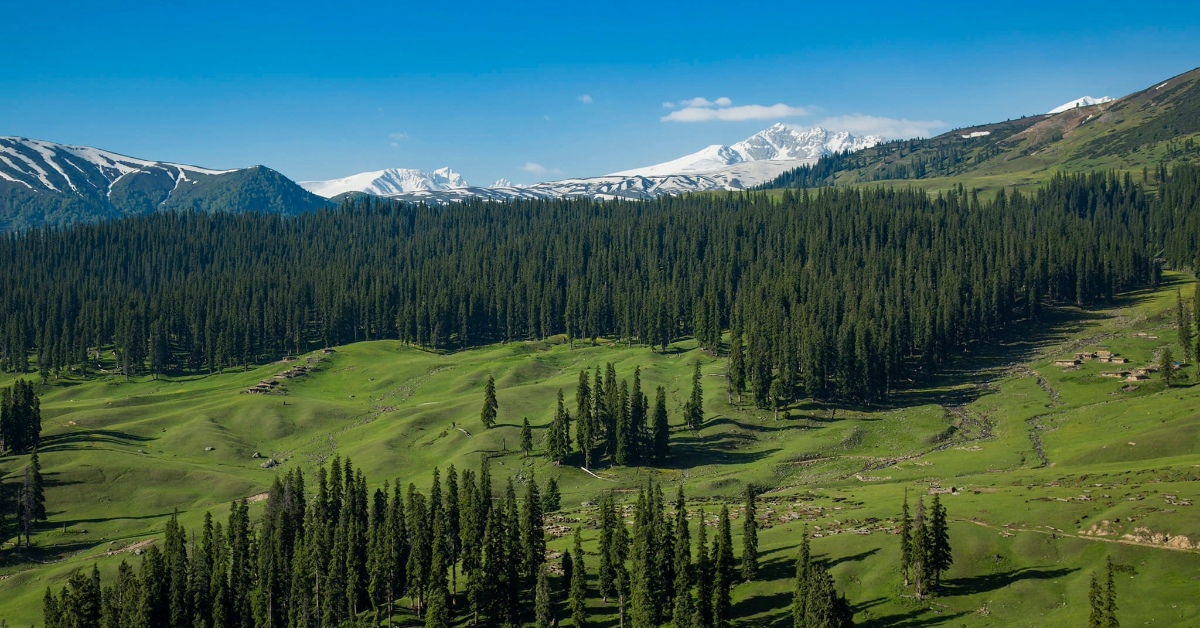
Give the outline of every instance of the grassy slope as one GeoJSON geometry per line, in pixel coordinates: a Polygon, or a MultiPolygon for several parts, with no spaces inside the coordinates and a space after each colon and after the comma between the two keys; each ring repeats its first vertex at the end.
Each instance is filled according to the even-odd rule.
{"type": "MultiPolygon", "coordinates": [[[[701,355],[686,341],[666,355],[606,344],[572,350],[555,343],[517,343],[446,355],[422,353],[385,340],[338,348],[311,377],[289,381],[287,396],[239,395],[245,387],[294,365],[275,364],[253,370],[169,381],[105,379],[54,382],[43,394],[46,443],[42,452],[51,522],[35,536],[37,565],[16,562],[10,549],[0,570],[0,615],[14,625],[38,624],[42,591],[93,562],[110,572],[125,554],[107,554],[161,533],[166,517],[177,508],[186,527],[198,526],[206,509],[223,519],[228,501],[266,491],[275,474],[297,465],[309,472],[334,452],[352,458],[372,480],[428,483],[431,466],[474,467],[481,452],[497,456],[492,468],[500,481],[517,472],[559,478],[565,511],[554,519],[568,523],[594,515],[578,504],[595,501],[604,489],[634,487],[652,473],[669,486],[682,481],[695,509],[707,504],[710,520],[720,498],[737,500],[746,481],[772,488],[759,507],[770,527],[760,533],[764,578],[735,589],[735,613],[744,625],[786,627],[793,558],[803,524],[822,535],[813,542],[866,626],[1059,626],[1085,623],[1087,580],[1108,554],[1137,570],[1118,579],[1123,622],[1190,626],[1200,621],[1195,595],[1200,575],[1200,553],[1114,541],[1140,527],[1200,541],[1198,506],[1169,505],[1165,494],[1200,502],[1200,387],[1163,388],[1157,381],[1127,394],[1116,380],[1098,377],[1109,366],[1089,363],[1075,372],[1056,369],[1051,362],[1083,348],[1111,347],[1139,364],[1152,360],[1154,348],[1174,340],[1170,314],[1176,288],[1191,281],[1177,273],[1163,290],[1128,296],[1110,310],[1058,309],[1007,343],[977,348],[935,382],[897,395],[888,408],[834,408],[814,403],[800,404],[777,422],[769,412],[725,402],[722,362],[701,355]],[[623,378],[640,365],[646,390],[665,385],[674,422],[689,389],[690,363],[698,357],[704,364],[708,425],[696,435],[675,426],[676,465],[663,470],[603,469],[600,481],[573,467],[552,467],[539,457],[524,459],[516,452],[521,417],[529,417],[539,442],[552,415],[555,392],[563,388],[571,408],[579,369],[612,361],[623,378]],[[914,497],[935,482],[959,492],[945,497],[951,515],[955,560],[943,595],[930,605],[917,605],[899,586],[896,537],[889,534],[904,487],[914,497]],[[477,417],[487,373],[497,379],[501,426],[484,431],[477,417]],[[254,452],[285,461],[277,470],[263,470],[254,452]],[[1106,519],[1106,538],[1083,534],[1106,519]],[[1037,436],[1049,466],[1043,467],[1031,435],[1037,436]],[[951,424],[959,429],[949,441],[937,440],[951,424]],[[1140,329],[1156,335],[1158,342],[1132,337],[1140,329]]],[[[0,467],[11,486],[25,464],[24,458],[5,458],[0,467]]],[[[594,601],[605,625],[616,625],[612,607],[594,601]]]]}

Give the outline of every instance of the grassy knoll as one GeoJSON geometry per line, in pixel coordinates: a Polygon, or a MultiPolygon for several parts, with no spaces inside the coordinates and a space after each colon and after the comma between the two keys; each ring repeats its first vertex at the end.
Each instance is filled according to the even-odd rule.
{"type": "MultiPolygon", "coordinates": [[[[665,354],[602,342],[572,349],[559,342],[512,343],[445,355],[420,352],[391,341],[366,342],[242,372],[159,380],[110,377],[52,382],[43,391],[44,443],[41,451],[51,521],[36,533],[34,551],[21,558],[9,547],[0,556],[0,616],[11,625],[40,625],[43,589],[61,585],[72,571],[96,563],[109,574],[143,542],[161,535],[166,518],[176,509],[187,528],[198,527],[206,510],[223,519],[230,500],[262,494],[276,474],[297,466],[309,473],[333,455],[349,456],[374,482],[397,479],[427,487],[433,466],[475,467],[481,454],[491,455],[498,486],[512,475],[557,478],[565,496],[555,523],[589,522],[603,490],[634,488],[653,474],[670,494],[683,482],[695,521],[704,506],[710,525],[721,500],[737,501],[748,481],[762,486],[761,579],[735,588],[737,625],[788,628],[792,564],[803,526],[816,535],[813,546],[853,605],[858,623],[871,626],[1084,626],[1088,580],[1108,555],[1129,568],[1117,580],[1124,625],[1186,626],[1199,624],[1200,542],[1200,494],[1200,389],[1193,374],[1168,390],[1155,379],[1134,388],[1100,374],[1118,367],[1090,361],[1075,369],[1056,368],[1052,362],[1078,351],[1108,348],[1143,366],[1167,343],[1180,356],[1171,315],[1176,287],[1191,295],[1191,277],[1169,273],[1162,289],[1132,294],[1104,309],[1057,308],[1035,324],[1022,324],[1006,342],[977,347],[940,375],[898,393],[883,407],[837,407],[815,402],[799,403],[780,416],[726,400],[723,361],[703,354],[690,342],[677,343],[665,354]],[[518,453],[521,418],[531,421],[538,450],[553,413],[556,391],[563,389],[571,409],[579,370],[609,362],[627,378],[640,366],[645,391],[665,385],[672,416],[675,462],[663,469],[598,468],[601,477],[518,453]],[[891,533],[905,487],[913,499],[936,486],[946,489],[955,559],[939,598],[919,604],[900,585],[897,538],[891,533]],[[691,364],[703,362],[707,423],[698,433],[684,430],[678,410],[690,390],[691,364]],[[286,395],[241,394],[244,389],[299,364],[312,364],[314,373],[285,382],[286,395]],[[478,419],[487,374],[497,378],[500,425],[485,431],[478,419]],[[273,469],[261,468],[265,457],[282,463],[273,469]]],[[[0,458],[0,472],[11,486],[25,465],[25,457],[0,458]]],[[[594,599],[597,625],[616,626],[615,606],[594,599]]],[[[558,552],[570,542],[564,538],[549,543],[558,552]]]]}

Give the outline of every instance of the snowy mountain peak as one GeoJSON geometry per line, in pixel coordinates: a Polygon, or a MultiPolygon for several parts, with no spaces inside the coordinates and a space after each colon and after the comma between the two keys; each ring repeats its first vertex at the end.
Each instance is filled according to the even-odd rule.
{"type": "Polygon", "coordinates": [[[1066,103],[1049,111],[1048,114],[1056,114],[1078,107],[1083,107],[1112,102],[1114,99],[1108,96],[1098,98],[1094,98],[1089,96],[1085,96],[1066,103]]]}
{"type": "Polygon", "coordinates": [[[514,183],[506,178],[500,178],[491,184],[488,188],[509,188],[514,187],[514,183]]]}
{"type": "Polygon", "coordinates": [[[379,171],[361,173],[343,178],[324,181],[309,181],[299,182],[300,186],[317,195],[329,198],[348,192],[362,192],[381,196],[385,196],[420,191],[442,191],[468,187],[467,183],[462,176],[448,167],[443,167],[428,173],[415,169],[392,168],[379,171]]]}
{"type": "Polygon", "coordinates": [[[872,135],[857,137],[845,131],[834,132],[820,127],[797,128],[781,123],[776,124],[740,142],[730,145],[712,145],[695,153],[670,161],[651,166],[613,173],[624,176],[658,176],[674,174],[712,172],[735,164],[758,161],[814,160],[824,155],[848,150],[852,151],[866,148],[885,141],[883,137],[872,135]]]}

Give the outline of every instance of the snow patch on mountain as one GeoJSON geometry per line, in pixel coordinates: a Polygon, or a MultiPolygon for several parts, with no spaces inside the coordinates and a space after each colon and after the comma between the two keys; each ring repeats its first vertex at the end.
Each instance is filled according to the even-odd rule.
{"type": "Polygon", "coordinates": [[[5,136],[0,138],[0,178],[22,184],[31,190],[81,194],[85,191],[101,191],[108,195],[114,183],[129,174],[154,170],[166,171],[172,178],[188,181],[184,172],[216,176],[233,170],[215,170],[186,165],[135,158],[91,147],[67,145],[21,137],[5,136]],[[97,190],[97,173],[106,185],[97,190]]]}
{"type": "Polygon", "coordinates": [[[1096,98],[1088,96],[1084,96],[1061,105],[1049,111],[1048,114],[1055,114],[1079,107],[1083,107],[1112,102],[1114,98],[1107,96],[1096,98]]]}
{"type": "Polygon", "coordinates": [[[392,168],[379,171],[361,173],[338,179],[323,181],[303,181],[297,183],[303,188],[322,197],[329,198],[348,192],[361,192],[381,196],[390,196],[419,191],[443,191],[468,187],[467,183],[460,174],[447,167],[428,172],[424,172],[416,169],[392,168]]]}
{"type": "Polygon", "coordinates": [[[845,131],[834,132],[820,127],[798,128],[780,122],[765,130],[732,145],[712,145],[695,153],[670,161],[650,166],[617,172],[612,176],[660,176],[676,174],[709,172],[737,164],[757,161],[814,160],[822,156],[844,151],[852,151],[870,147],[886,140],[881,136],[871,135],[856,137],[845,131]]]}
{"type": "Polygon", "coordinates": [[[515,187],[512,181],[511,181],[506,178],[500,178],[491,184],[488,188],[508,188],[515,187]]]}

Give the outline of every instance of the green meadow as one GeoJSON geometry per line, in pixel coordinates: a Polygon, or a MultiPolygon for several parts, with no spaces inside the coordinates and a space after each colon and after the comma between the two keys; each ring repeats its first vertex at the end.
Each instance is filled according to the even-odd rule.
{"type": "MultiPolygon", "coordinates": [[[[1170,389],[1157,377],[1132,384],[1102,373],[1152,364],[1164,345],[1182,357],[1174,326],[1175,290],[1192,295],[1192,276],[1167,272],[1161,289],[1128,294],[1105,308],[1052,307],[1038,322],[1018,322],[1002,342],[976,346],[933,379],[910,382],[879,406],[837,406],[808,400],[775,414],[726,395],[724,358],[702,353],[691,340],[674,343],[663,353],[601,340],[568,346],[562,338],[491,346],[448,354],[423,352],[392,341],[362,342],[251,369],[175,378],[99,376],[51,381],[41,389],[44,430],[41,448],[49,520],[35,533],[33,551],[0,553],[0,616],[11,626],[40,625],[43,590],[60,587],[73,571],[97,564],[107,577],[159,536],[174,511],[189,530],[198,528],[206,510],[223,519],[234,499],[260,500],[276,476],[296,467],[310,475],[335,455],[351,459],[373,484],[397,481],[427,489],[433,467],[473,468],[488,455],[496,482],[557,479],[564,508],[549,517],[551,533],[593,521],[601,494],[616,489],[626,501],[652,477],[671,498],[682,484],[695,526],[703,509],[711,526],[722,501],[737,509],[747,483],[760,487],[760,578],[734,589],[735,625],[788,628],[794,558],[805,527],[813,537],[813,548],[865,626],[1085,626],[1088,582],[1109,555],[1118,565],[1119,616],[1124,625],[1187,626],[1200,624],[1200,483],[1200,394],[1194,365],[1183,368],[1170,389]],[[672,424],[672,462],[660,468],[554,466],[539,454],[561,389],[572,412],[578,372],[612,362],[623,379],[640,367],[643,390],[666,387],[672,424]],[[954,562],[937,597],[920,602],[901,586],[898,537],[892,534],[905,490],[911,501],[937,491],[950,512],[954,562]],[[680,408],[689,395],[694,361],[702,362],[706,423],[698,432],[684,428],[680,408]],[[499,425],[485,430],[478,417],[487,375],[496,377],[499,425]],[[1079,367],[1055,367],[1054,361],[1104,348],[1129,359],[1127,366],[1085,360],[1079,367]],[[302,365],[311,371],[283,382],[270,394],[246,393],[254,385],[302,365]],[[519,452],[522,419],[533,424],[534,455],[519,452]]],[[[0,471],[9,487],[18,482],[28,457],[0,458],[0,471]]],[[[616,605],[591,599],[596,626],[617,626],[616,605]]],[[[566,549],[570,536],[551,540],[551,551],[566,549]]],[[[740,519],[732,527],[740,554],[740,519]]]]}

